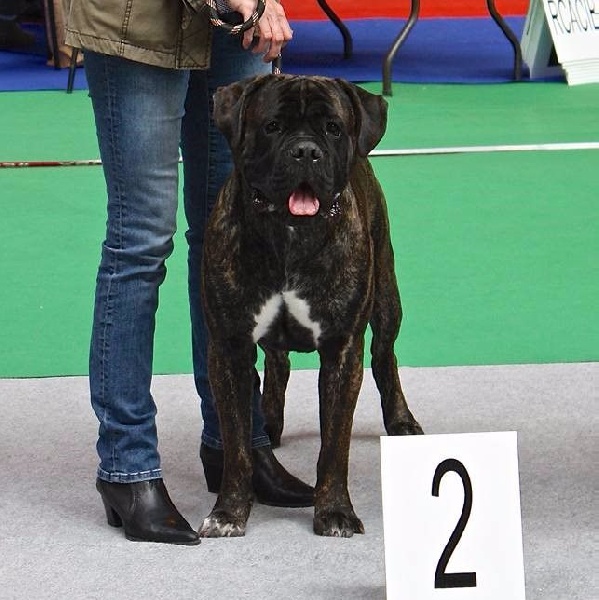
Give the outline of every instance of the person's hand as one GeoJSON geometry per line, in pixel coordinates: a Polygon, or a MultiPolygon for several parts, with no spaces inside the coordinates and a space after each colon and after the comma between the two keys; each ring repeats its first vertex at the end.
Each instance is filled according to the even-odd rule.
{"type": "MultiPolygon", "coordinates": [[[[293,33],[286,17],[283,7],[275,0],[266,0],[265,9],[255,27],[248,30],[244,33],[242,45],[246,50],[252,46],[252,52],[263,54],[264,62],[270,62],[279,56],[284,45],[292,39],[293,33]]],[[[245,21],[250,18],[256,7],[256,0],[228,0],[229,7],[236,12],[240,13],[245,21]]]]}

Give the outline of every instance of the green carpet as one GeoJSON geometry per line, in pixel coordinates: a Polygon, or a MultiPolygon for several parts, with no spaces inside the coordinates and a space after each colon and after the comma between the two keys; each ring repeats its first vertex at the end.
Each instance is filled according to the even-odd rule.
{"type": "MultiPolygon", "coordinates": [[[[599,206],[597,202],[599,150],[561,152],[526,152],[373,158],[373,163],[388,198],[405,318],[397,348],[402,365],[425,366],[587,361],[599,359],[599,321],[596,308],[599,295],[599,206]]],[[[86,373],[94,279],[104,227],[104,183],[100,167],[0,169],[0,237],[3,246],[0,255],[0,378],[82,374],[86,373]]],[[[379,148],[599,141],[599,121],[594,117],[599,100],[599,85],[569,88],[565,84],[510,84],[487,86],[397,86],[390,102],[389,130],[379,148]]],[[[61,160],[97,158],[90,104],[85,93],[34,92],[0,94],[0,160],[61,160]]],[[[190,372],[189,330],[186,291],[184,224],[182,211],[175,252],[168,264],[169,274],[162,289],[156,341],[155,369],[156,373],[190,372]]],[[[316,368],[317,355],[293,355],[294,368],[316,368]]]]}
{"type": "MultiPolygon", "coordinates": [[[[491,85],[394,85],[394,96],[388,99],[390,104],[388,133],[379,148],[401,148],[466,145],[599,141],[599,122],[595,116],[599,99],[599,84],[570,87],[562,83],[493,84],[491,85]]],[[[0,161],[37,160],[81,160],[98,158],[91,108],[87,92],[75,92],[70,95],[60,91],[48,92],[0,92],[0,161]]],[[[364,86],[374,93],[380,93],[380,82],[364,86]]]]}

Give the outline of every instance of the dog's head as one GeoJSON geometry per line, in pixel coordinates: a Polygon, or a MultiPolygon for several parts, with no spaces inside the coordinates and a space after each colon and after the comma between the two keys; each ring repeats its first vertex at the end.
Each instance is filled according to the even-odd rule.
{"type": "Polygon", "coordinates": [[[219,89],[214,98],[214,120],[231,147],[236,168],[243,178],[255,210],[277,214],[287,221],[319,216],[334,216],[339,209],[337,199],[347,185],[356,157],[365,157],[377,145],[384,133],[386,125],[387,104],[384,99],[341,79],[280,75],[266,75],[242,81],[219,89]]]}

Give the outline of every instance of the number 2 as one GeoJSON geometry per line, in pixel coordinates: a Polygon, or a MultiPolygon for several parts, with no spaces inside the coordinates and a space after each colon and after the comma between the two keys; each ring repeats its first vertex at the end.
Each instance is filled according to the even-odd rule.
{"type": "Polygon", "coordinates": [[[437,466],[433,479],[432,495],[438,498],[441,479],[446,473],[452,471],[458,474],[462,481],[464,492],[464,501],[461,515],[438,562],[435,572],[435,588],[455,588],[476,587],[476,572],[446,573],[446,569],[451,556],[460,540],[471,513],[473,492],[470,477],[464,465],[456,459],[446,459],[437,466]]]}

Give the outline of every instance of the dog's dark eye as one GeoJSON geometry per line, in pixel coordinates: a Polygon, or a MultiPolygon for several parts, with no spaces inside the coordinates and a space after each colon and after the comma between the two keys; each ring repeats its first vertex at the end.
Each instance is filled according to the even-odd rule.
{"type": "Polygon", "coordinates": [[[281,131],[281,127],[278,121],[273,121],[268,122],[264,127],[264,130],[266,134],[271,134],[278,133],[281,131]]]}
{"type": "Polygon", "coordinates": [[[326,133],[335,137],[339,137],[341,134],[341,129],[337,123],[330,121],[332,122],[327,122],[326,126],[325,127],[326,133]]]}

